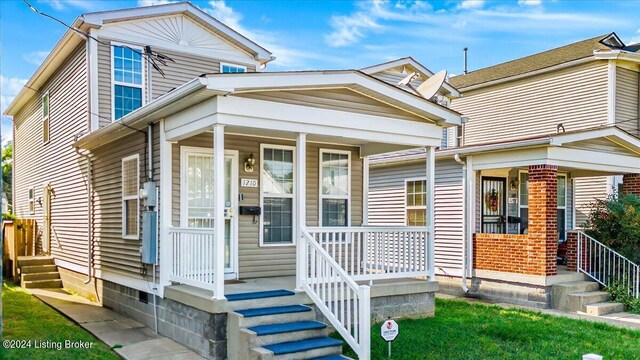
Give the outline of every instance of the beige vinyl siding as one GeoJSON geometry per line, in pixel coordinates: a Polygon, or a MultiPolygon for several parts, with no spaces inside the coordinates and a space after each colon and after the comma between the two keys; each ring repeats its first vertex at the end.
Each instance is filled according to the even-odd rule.
{"type": "Polygon", "coordinates": [[[597,199],[604,199],[610,193],[610,182],[607,177],[603,176],[598,177],[575,178],[574,183],[575,220],[575,227],[580,228],[582,227],[592,209],[591,204],[597,199]]]}
{"type": "MultiPolygon", "coordinates": [[[[160,65],[165,74],[164,78],[158,71],[152,70],[151,74],[152,80],[151,86],[152,100],[157,98],[193,79],[205,73],[218,73],[220,69],[220,61],[212,57],[210,58],[196,55],[165,50],[154,46],[154,50],[158,51],[172,58],[176,62],[168,62],[166,66],[160,65]]],[[[98,43],[98,93],[99,115],[100,127],[108,125],[111,121],[112,112],[111,99],[111,46],[106,44],[98,43]]],[[[146,61],[143,61],[143,70],[145,74],[145,97],[148,90],[146,81],[148,74],[146,61]]],[[[255,71],[255,67],[248,66],[246,71],[255,71]]],[[[101,39],[109,43],[112,40],[106,39],[101,39]]]]}
{"type": "Polygon", "coordinates": [[[464,93],[463,97],[453,100],[451,107],[469,117],[469,121],[465,126],[465,145],[493,142],[510,139],[556,133],[556,125],[561,122],[567,131],[589,128],[607,124],[607,77],[608,71],[607,62],[594,61],[585,64],[524,79],[464,93]]]}
{"type": "MultiPolygon", "coordinates": [[[[238,216],[238,252],[239,277],[246,278],[295,275],[295,246],[283,246],[277,247],[259,246],[259,224],[253,224],[253,216],[238,216]]],[[[332,149],[351,150],[351,221],[353,226],[360,226],[362,222],[362,161],[359,157],[357,148],[352,148],[313,143],[307,143],[307,208],[307,226],[318,226],[319,168],[319,148],[332,149]]],[[[253,137],[247,137],[236,135],[225,135],[225,150],[239,150],[239,178],[260,180],[260,172],[259,167],[261,159],[260,144],[284,145],[295,146],[295,142],[253,137]],[[244,161],[252,152],[256,159],[256,169],[251,173],[244,172],[243,165],[244,161]]],[[[173,226],[180,226],[180,146],[189,146],[211,148],[213,143],[213,133],[204,133],[181,141],[174,145],[172,151],[172,162],[173,226]]],[[[260,188],[251,188],[239,187],[239,193],[244,194],[244,201],[238,205],[260,205],[260,188]]]]}
{"type": "MultiPolygon", "coordinates": [[[[140,181],[139,188],[147,178],[146,165],[148,161],[146,157],[145,134],[137,132],[95,150],[92,154],[93,178],[94,244],[94,263],[97,270],[120,274],[141,279],[141,274],[140,252],[141,240],[122,239],[122,159],[130,155],[139,154],[140,181]]],[[[154,179],[160,187],[159,176],[159,133],[158,126],[154,127],[154,179]]],[[[140,215],[144,209],[140,200],[140,215]]]]}
{"type": "Polygon", "coordinates": [[[420,118],[391,106],[386,105],[376,100],[367,97],[347,89],[319,89],[317,90],[305,90],[271,91],[243,94],[237,95],[240,96],[260,100],[273,101],[285,103],[327,109],[343,109],[357,113],[402,119],[415,120],[420,118]]]}
{"type": "Polygon", "coordinates": [[[34,94],[32,99],[14,116],[14,212],[20,218],[33,218],[42,226],[42,205],[36,200],[43,197],[43,183],[50,182],[54,193],[51,203],[51,254],[57,258],[82,267],[87,267],[88,212],[86,182],[86,161],[72,148],[76,135],[87,133],[89,124],[88,109],[87,70],[85,43],[81,43],[41,89],[42,94],[48,90],[50,98],[50,142],[44,146],[42,142],[42,117],[41,94],[34,94]],[[35,214],[29,214],[28,205],[28,188],[35,186],[35,214]]]}
{"type": "Polygon", "coordinates": [[[637,136],[639,135],[638,131],[640,122],[639,118],[640,104],[639,100],[640,82],[638,72],[625,68],[617,67],[616,72],[616,125],[629,132],[637,136]]]}
{"type": "MultiPolygon", "coordinates": [[[[462,167],[453,160],[438,160],[436,163],[435,180],[435,248],[436,270],[447,274],[460,276],[462,269],[462,246],[464,237],[463,220],[463,197],[462,180],[463,176],[462,167]]],[[[369,173],[368,224],[376,226],[386,225],[395,226],[406,226],[406,180],[411,179],[424,179],[426,175],[425,164],[420,162],[403,163],[386,166],[372,166],[369,173]]]]}

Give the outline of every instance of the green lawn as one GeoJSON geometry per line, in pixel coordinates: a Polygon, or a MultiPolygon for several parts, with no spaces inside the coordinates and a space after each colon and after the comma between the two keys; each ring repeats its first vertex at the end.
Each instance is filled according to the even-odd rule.
{"type": "Polygon", "coordinates": [[[89,333],[20,288],[4,282],[2,295],[3,313],[3,340],[22,340],[31,341],[31,348],[19,349],[4,349],[4,346],[0,346],[0,358],[5,359],[109,359],[120,359],[109,347],[95,338],[89,333]],[[47,340],[53,342],[76,341],[89,342],[93,344],[91,349],[65,349],[63,344],[62,350],[35,348],[36,344],[41,345],[47,340]]]}
{"type": "MultiPolygon", "coordinates": [[[[551,316],[529,311],[509,309],[481,304],[471,304],[461,301],[436,299],[436,317],[416,320],[399,320],[400,334],[392,346],[392,359],[551,359],[581,359],[582,355],[591,352],[604,355],[604,359],[640,359],[640,332],[622,329],[603,324],[551,316]]],[[[379,337],[380,323],[372,327],[372,359],[387,359],[387,344],[379,337]]],[[[345,355],[355,358],[355,354],[345,345],[345,355]]]]}

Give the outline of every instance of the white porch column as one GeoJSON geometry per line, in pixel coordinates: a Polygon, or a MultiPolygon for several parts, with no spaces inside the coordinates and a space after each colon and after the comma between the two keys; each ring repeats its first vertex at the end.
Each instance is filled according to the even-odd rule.
{"type": "Polygon", "coordinates": [[[303,279],[305,278],[307,270],[307,264],[304,247],[306,244],[303,238],[303,231],[306,225],[306,133],[298,133],[296,143],[296,167],[297,175],[295,179],[296,185],[295,189],[296,213],[295,219],[296,239],[296,287],[299,291],[303,289],[303,279]]]}
{"type": "Polygon", "coordinates": [[[213,194],[214,204],[214,244],[213,248],[214,268],[214,298],[219,299],[224,299],[224,267],[225,243],[224,239],[225,233],[225,229],[224,224],[225,220],[224,213],[225,209],[224,196],[224,125],[216,124],[214,127],[214,158],[213,162],[214,178],[214,190],[213,194]]]}
{"type": "Polygon", "coordinates": [[[369,181],[370,161],[370,157],[366,155],[363,159],[363,217],[362,222],[364,226],[368,225],[368,216],[369,212],[368,205],[369,181]]]}
{"type": "Polygon", "coordinates": [[[165,127],[164,119],[159,122],[159,134],[160,140],[159,144],[160,158],[160,184],[159,205],[160,236],[159,240],[160,254],[160,278],[159,295],[163,296],[164,289],[170,282],[170,277],[173,266],[173,258],[172,243],[173,239],[170,238],[169,229],[172,224],[171,213],[172,215],[172,142],[166,140],[165,127]]]}
{"type": "Polygon", "coordinates": [[[435,147],[426,147],[426,222],[429,229],[426,248],[427,252],[426,257],[428,263],[427,266],[427,273],[431,281],[434,280],[435,270],[435,240],[434,228],[435,220],[434,202],[435,196],[435,147]]]}

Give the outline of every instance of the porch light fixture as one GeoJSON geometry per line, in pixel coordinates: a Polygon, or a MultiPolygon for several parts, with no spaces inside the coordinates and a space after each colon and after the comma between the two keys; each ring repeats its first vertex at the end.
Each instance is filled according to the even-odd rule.
{"type": "Polygon", "coordinates": [[[255,158],[253,153],[251,153],[244,163],[244,171],[248,173],[252,173],[254,171],[255,161],[256,163],[255,158]]]}

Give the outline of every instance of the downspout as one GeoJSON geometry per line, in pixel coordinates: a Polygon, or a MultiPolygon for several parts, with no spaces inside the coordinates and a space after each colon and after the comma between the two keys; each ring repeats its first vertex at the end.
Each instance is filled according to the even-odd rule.
{"type": "MultiPolygon", "coordinates": [[[[154,128],[153,123],[149,123],[147,130],[147,159],[148,163],[147,168],[148,174],[147,172],[148,181],[153,181],[154,168],[153,163],[153,130],[154,128]]],[[[154,328],[156,335],[158,332],[157,300],[157,293],[158,289],[156,281],[157,257],[158,246],[156,243],[156,261],[152,266],[153,297],[154,319],[154,328]]],[[[149,78],[151,77],[149,74],[149,78]]],[[[157,192],[156,197],[157,199],[157,192]]]]}
{"type": "Polygon", "coordinates": [[[468,220],[466,215],[467,213],[467,188],[466,184],[467,180],[467,163],[460,158],[459,154],[455,154],[454,157],[455,161],[462,165],[463,176],[462,181],[463,205],[462,209],[463,227],[463,262],[463,267],[461,285],[463,292],[468,294],[469,290],[466,284],[468,267],[467,254],[467,242],[468,238],[467,223],[468,220]]]}
{"type": "MultiPolygon", "coordinates": [[[[92,196],[92,163],[89,155],[82,153],[79,148],[75,148],[76,152],[81,156],[85,158],[87,165],[87,195],[88,217],[88,227],[87,231],[88,245],[88,254],[87,252],[88,260],[87,277],[84,281],[85,285],[90,283],[92,278],[93,260],[92,253],[93,255],[93,238],[92,234],[93,224],[92,196]]],[[[79,136],[76,136],[75,142],[79,136]]]]}

